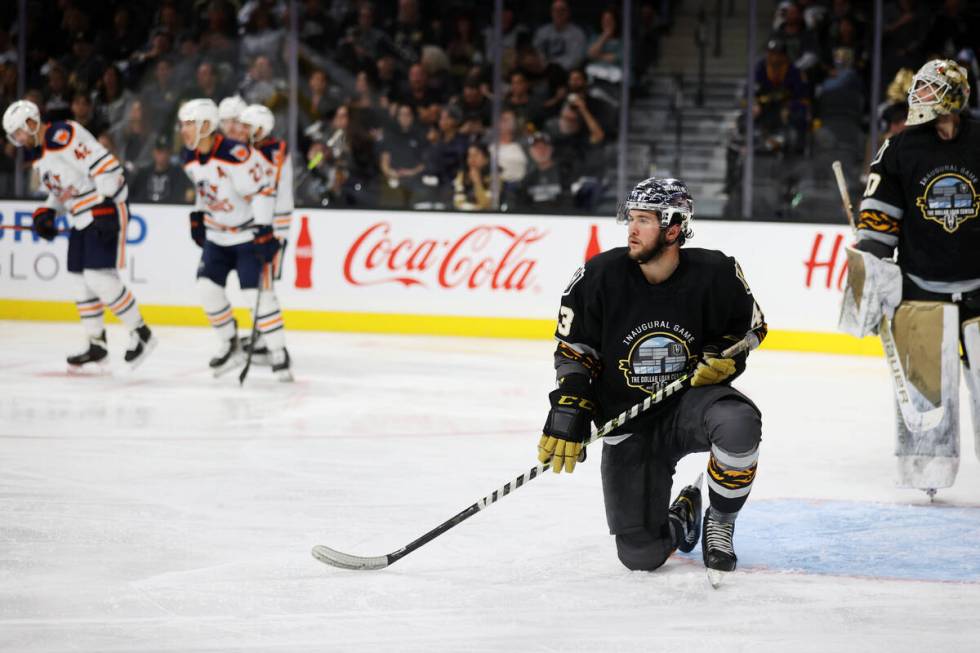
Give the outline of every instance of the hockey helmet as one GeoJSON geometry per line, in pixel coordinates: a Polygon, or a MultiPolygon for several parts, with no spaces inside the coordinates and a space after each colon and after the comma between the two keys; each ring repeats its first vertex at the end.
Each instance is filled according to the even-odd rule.
{"type": "Polygon", "coordinates": [[[228,120],[238,120],[242,113],[248,106],[240,96],[236,95],[223,98],[218,106],[219,120],[223,121],[228,120]]]}
{"type": "Polygon", "coordinates": [[[694,236],[693,201],[685,183],[677,179],[667,178],[651,177],[638,183],[632,190],[626,200],[621,203],[617,212],[617,222],[627,225],[630,210],[636,209],[659,212],[661,227],[665,228],[673,224],[681,224],[682,243],[694,236]]]}
{"type": "Polygon", "coordinates": [[[260,138],[265,138],[271,134],[275,124],[275,119],[273,113],[268,107],[260,104],[253,104],[248,106],[241,113],[238,120],[245,125],[248,131],[249,138],[254,141],[260,138]],[[261,137],[258,135],[261,130],[261,137]]]}
{"type": "Polygon", "coordinates": [[[967,71],[955,61],[938,59],[927,62],[915,73],[908,95],[909,113],[906,124],[911,126],[928,122],[942,115],[958,113],[966,108],[970,93],[967,71]]]}
{"type": "Polygon", "coordinates": [[[22,145],[14,139],[14,135],[18,130],[23,129],[31,135],[36,135],[41,125],[40,112],[36,104],[28,100],[19,100],[10,104],[3,114],[2,123],[8,139],[12,144],[18,147],[22,145]],[[27,124],[27,120],[33,120],[35,124],[33,131],[27,124]]]}
{"type": "Polygon", "coordinates": [[[201,139],[214,133],[218,123],[218,109],[214,102],[207,98],[200,98],[190,100],[183,104],[178,111],[178,119],[181,123],[194,122],[197,130],[196,140],[192,149],[196,148],[201,139]]]}

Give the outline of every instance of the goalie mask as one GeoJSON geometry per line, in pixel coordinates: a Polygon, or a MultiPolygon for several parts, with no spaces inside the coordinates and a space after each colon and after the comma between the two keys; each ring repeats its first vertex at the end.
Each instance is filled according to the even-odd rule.
{"type": "Polygon", "coordinates": [[[659,213],[661,227],[666,228],[673,224],[679,224],[681,228],[681,244],[694,236],[693,201],[684,182],[671,178],[650,177],[635,186],[625,201],[621,203],[617,212],[617,223],[628,224],[630,210],[636,209],[640,210],[655,211],[659,213]]]}
{"type": "Polygon", "coordinates": [[[958,113],[966,108],[969,99],[970,91],[967,71],[953,60],[933,60],[924,64],[914,76],[908,96],[909,112],[906,124],[911,126],[926,123],[942,115],[958,113]]]}

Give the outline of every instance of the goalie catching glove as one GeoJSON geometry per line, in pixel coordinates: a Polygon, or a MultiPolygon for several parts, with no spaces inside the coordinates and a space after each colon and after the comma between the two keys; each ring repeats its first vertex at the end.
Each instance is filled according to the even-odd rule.
{"type": "Polygon", "coordinates": [[[560,473],[563,469],[568,473],[573,472],[577,462],[584,461],[586,454],[583,443],[591,436],[591,424],[596,408],[592,386],[587,376],[580,374],[571,374],[559,380],[559,388],[549,394],[551,406],[538,447],[538,460],[542,463],[550,463],[553,472],[560,473]]]}
{"type": "Polygon", "coordinates": [[[711,385],[723,382],[736,373],[736,361],[732,358],[718,358],[719,351],[716,347],[706,346],[703,352],[703,358],[698,364],[692,376],[691,383],[692,387],[711,385]]]}

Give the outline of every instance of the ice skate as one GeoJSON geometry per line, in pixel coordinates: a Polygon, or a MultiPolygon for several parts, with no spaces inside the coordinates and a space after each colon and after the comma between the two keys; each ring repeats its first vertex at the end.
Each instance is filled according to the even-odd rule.
{"type": "Polygon", "coordinates": [[[67,357],[67,361],[69,373],[77,373],[93,371],[100,372],[105,372],[108,368],[108,356],[105,331],[102,331],[98,336],[89,338],[88,349],[82,352],[67,357]]]}
{"type": "Polygon", "coordinates": [[[215,378],[218,378],[244,364],[245,356],[240,344],[237,335],[229,339],[222,342],[218,351],[210,361],[209,365],[215,378]]]}
{"type": "Polygon", "coordinates": [[[280,382],[292,382],[294,379],[291,370],[291,360],[288,352],[286,348],[282,348],[271,352],[271,363],[273,373],[280,382]]]}
{"type": "Polygon", "coordinates": [[[734,521],[724,521],[709,507],[705,512],[702,539],[702,552],[709,582],[714,588],[718,588],[727,573],[735,570],[737,561],[733,545],[734,521]]]}
{"type": "Polygon", "coordinates": [[[677,548],[682,552],[687,553],[693,550],[699,540],[701,531],[701,511],[702,501],[701,486],[703,478],[703,472],[697,478],[694,483],[683,488],[668,509],[669,519],[677,541],[677,548]]]}
{"type": "Polygon", "coordinates": [[[142,364],[151,352],[156,348],[158,341],[153,335],[149,327],[144,324],[131,331],[130,345],[124,355],[124,359],[132,371],[142,364]]]}
{"type": "MultiPolygon", "coordinates": [[[[261,338],[257,337],[255,341],[255,348],[252,354],[252,365],[267,366],[271,366],[271,360],[270,351],[261,338]]],[[[252,346],[251,336],[245,336],[240,339],[241,348],[247,355],[252,346]]]]}

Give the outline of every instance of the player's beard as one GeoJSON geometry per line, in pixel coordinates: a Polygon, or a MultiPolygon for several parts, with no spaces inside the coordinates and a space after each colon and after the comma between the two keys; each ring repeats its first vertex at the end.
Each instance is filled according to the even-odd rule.
{"type": "Polygon", "coordinates": [[[643,264],[660,258],[668,248],[676,243],[676,239],[667,241],[666,230],[662,228],[655,243],[635,253],[631,252],[628,254],[631,259],[639,264],[643,264]]]}

